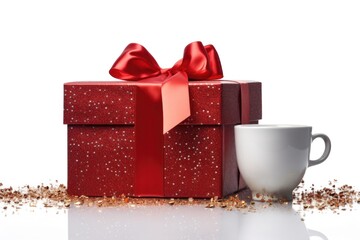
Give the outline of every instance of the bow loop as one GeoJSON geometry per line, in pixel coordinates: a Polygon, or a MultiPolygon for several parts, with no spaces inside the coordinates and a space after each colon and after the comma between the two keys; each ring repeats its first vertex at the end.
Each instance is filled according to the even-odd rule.
{"type": "Polygon", "coordinates": [[[209,63],[209,70],[211,73],[208,79],[210,80],[222,78],[223,77],[223,73],[219,56],[214,46],[212,45],[206,45],[205,48],[209,58],[208,65],[209,63]]]}
{"type": "Polygon", "coordinates": [[[147,50],[146,48],[139,44],[132,43],[127,46],[123,52],[115,62],[109,72],[111,76],[119,79],[130,80],[138,80],[155,76],[161,74],[161,69],[156,61],[153,57],[147,50]]]}
{"type": "Polygon", "coordinates": [[[208,45],[204,46],[200,41],[191,43],[185,47],[183,59],[179,60],[174,66],[171,71],[179,70],[184,71],[188,74],[189,79],[198,80],[206,80],[223,78],[221,65],[219,57],[215,49],[212,45],[208,45]]]}

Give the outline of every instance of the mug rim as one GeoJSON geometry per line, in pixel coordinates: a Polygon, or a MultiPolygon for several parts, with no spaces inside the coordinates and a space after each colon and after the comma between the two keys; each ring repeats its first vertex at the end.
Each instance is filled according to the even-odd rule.
{"type": "Polygon", "coordinates": [[[308,128],[312,128],[312,127],[307,125],[289,124],[239,124],[234,126],[236,127],[234,128],[253,129],[293,129],[308,128]]]}

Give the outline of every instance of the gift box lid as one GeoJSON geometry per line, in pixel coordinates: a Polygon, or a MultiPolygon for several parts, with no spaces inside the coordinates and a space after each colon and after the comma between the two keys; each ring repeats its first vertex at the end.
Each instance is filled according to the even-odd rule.
{"type": "MultiPolygon", "coordinates": [[[[64,84],[64,124],[114,125],[132,125],[135,123],[137,82],[124,81],[103,81],[92,82],[70,82],[64,84]]],[[[233,124],[241,123],[242,114],[247,114],[250,122],[255,122],[262,118],[261,83],[253,81],[235,81],[218,80],[214,81],[189,81],[189,89],[191,116],[180,124],[193,125],[210,125],[233,124]],[[242,88],[247,88],[247,96],[241,96],[242,88]],[[241,101],[246,101],[248,105],[246,110],[243,106],[241,101]]]]}

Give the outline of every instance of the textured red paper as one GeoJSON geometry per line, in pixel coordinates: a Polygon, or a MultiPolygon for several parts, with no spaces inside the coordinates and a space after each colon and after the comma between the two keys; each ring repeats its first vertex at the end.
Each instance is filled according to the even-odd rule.
{"type": "MultiPolygon", "coordinates": [[[[135,169],[135,134],[134,130],[136,83],[118,82],[81,82],[65,84],[64,115],[64,123],[68,125],[68,190],[70,194],[94,196],[108,196],[125,194],[134,197],[135,169]]],[[[166,197],[210,197],[217,196],[221,197],[239,190],[239,177],[236,162],[233,125],[240,123],[241,105],[239,101],[240,84],[232,81],[189,81],[191,117],[164,135],[164,192],[166,197]]],[[[250,120],[255,123],[261,117],[261,82],[249,82],[250,108],[250,120]]]]}

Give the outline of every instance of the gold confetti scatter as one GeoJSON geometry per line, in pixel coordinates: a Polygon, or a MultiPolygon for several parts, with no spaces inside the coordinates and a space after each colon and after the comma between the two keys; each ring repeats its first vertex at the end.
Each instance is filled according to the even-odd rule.
{"type": "MultiPolygon", "coordinates": [[[[216,196],[209,199],[187,198],[147,198],[129,197],[124,195],[109,197],[104,197],[72,196],[67,194],[67,190],[65,185],[56,183],[55,185],[51,184],[48,187],[43,184],[33,187],[27,185],[17,189],[10,187],[6,187],[0,182],[0,204],[3,214],[9,211],[16,211],[20,209],[24,206],[28,206],[34,208],[47,208],[66,209],[72,207],[112,207],[123,206],[134,207],[147,205],[158,206],[168,205],[172,206],[183,205],[200,205],[206,208],[221,208],[229,211],[243,209],[249,212],[255,212],[258,204],[249,197],[251,194],[248,189],[221,199],[216,196]]],[[[291,204],[299,206],[302,211],[311,210],[317,210],[321,211],[326,210],[330,210],[338,214],[342,211],[352,210],[353,205],[360,203],[360,192],[356,191],[353,186],[346,184],[341,186],[337,186],[337,180],[329,181],[328,186],[321,188],[315,188],[313,183],[309,189],[305,189],[303,180],[294,191],[292,203],[281,199],[277,203],[285,205],[291,204]]],[[[269,200],[259,201],[263,203],[260,208],[266,208],[274,205],[273,201],[269,200]]]]}

